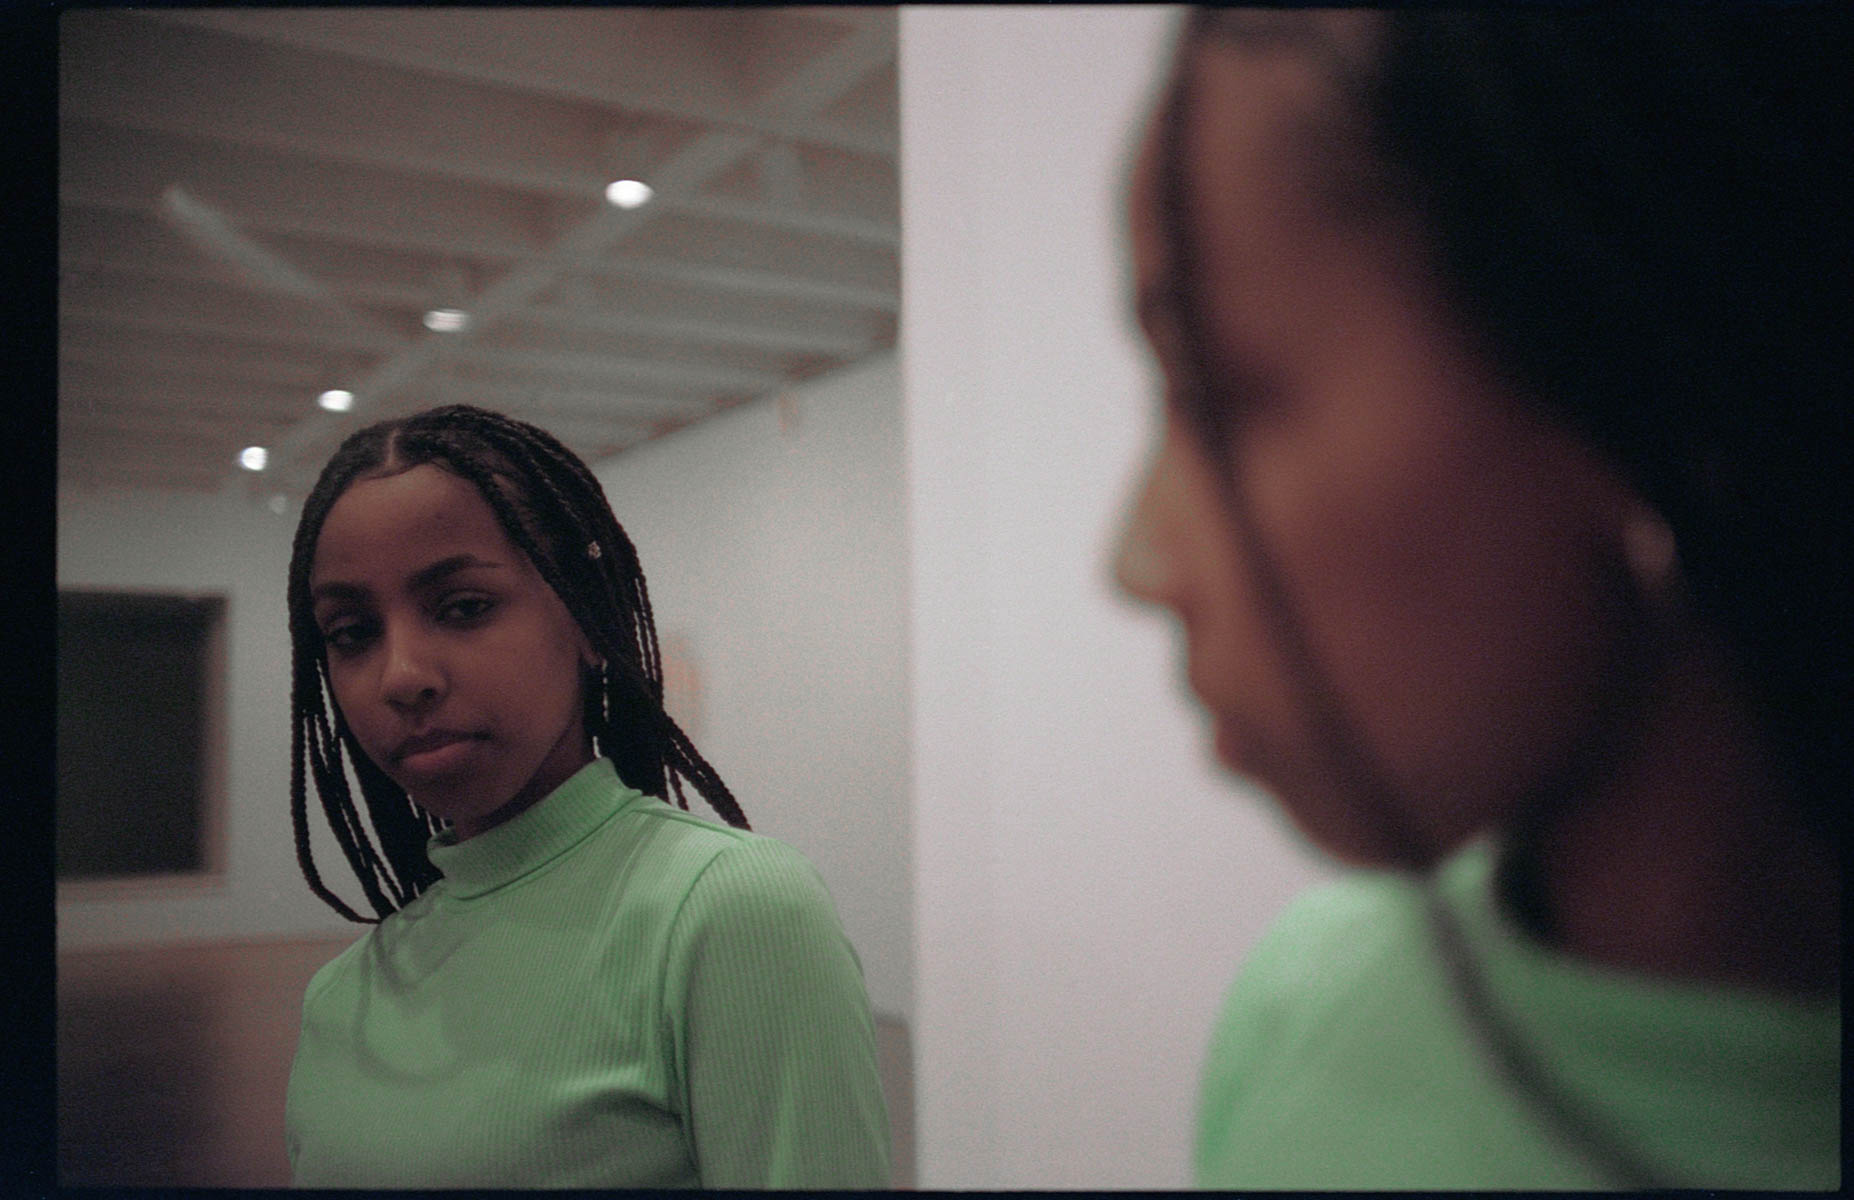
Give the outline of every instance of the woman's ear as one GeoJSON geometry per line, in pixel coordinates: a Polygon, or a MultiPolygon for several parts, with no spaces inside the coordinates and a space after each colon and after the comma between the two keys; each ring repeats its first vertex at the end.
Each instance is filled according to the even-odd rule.
{"type": "Polygon", "coordinates": [[[1624,515],[1621,533],[1623,554],[1631,576],[1640,592],[1647,597],[1664,596],[1671,588],[1679,572],[1677,545],[1671,528],[1660,514],[1644,502],[1638,502],[1624,515]]]}
{"type": "Polygon", "coordinates": [[[1585,469],[1580,472],[1582,486],[1578,488],[1598,530],[1598,536],[1625,571],[1637,597],[1656,609],[1665,608],[1680,588],[1681,575],[1677,539],[1665,517],[1622,473],[1591,452],[1579,449],[1585,469]]]}
{"type": "Polygon", "coordinates": [[[586,630],[575,621],[576,646],[580,663],[582,667],[595,673],[602,671],[606,665],[605,659],[595,648],[586,630]]]}
{"type": "Polygon", "coordinates": [[[583,698],[585,702],[587,723],[594,729],[609,727],[610,717],[607,693],[607,676],[608,664],[604,658],[596,653],[582,635],[581,662],[583,698]]]}

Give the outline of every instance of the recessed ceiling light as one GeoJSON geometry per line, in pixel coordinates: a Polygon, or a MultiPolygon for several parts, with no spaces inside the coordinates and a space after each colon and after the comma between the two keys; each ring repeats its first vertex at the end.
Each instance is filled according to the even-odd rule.
{"type": "Polygon", "coordinates": [[[246,469],[255,472],[262,471],[266,468],[268,460],[268,451],[262,446],[251,446],[241,451],[238,457],[239,464],[246,469]]]}
{"type": "Polygon", "coordinates": [[[345,412],[350,411],[353,405],[354,397],[350,391],[339,389],[331,389],[320,394],[317,401],[320,407],[326,410],[334,412],[345,412]]]}
{"type": "Polygon", "coordinates": [[[609,184],[604,192],[608,202],[622,209],[635,209],[649,202],[654,194],[654,190],[648,185],[636,179],[620,179],[609,184]]]}
{"type": "Polygon", "coordinates": [[[460,309],[446,307],[429,310],[423,315],[423,322],[427,328],[437,332],[455,332],[464,329],[470,320],[468,314],[460,309]]]}

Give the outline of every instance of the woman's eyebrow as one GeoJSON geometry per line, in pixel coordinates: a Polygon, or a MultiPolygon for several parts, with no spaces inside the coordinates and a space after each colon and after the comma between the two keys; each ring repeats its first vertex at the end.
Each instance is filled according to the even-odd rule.
{"type": "Polygon", "coordinates": [[[310,596],[312,603],[318,603],[326,600],[345,601],[359,601],[367,599],[371,594],[370,590],[360,585],[336,581],[331,581],[312,586],[310,596]]]}
{"type": "MultiPolygon", "coordinates": [[[[441,559],[414,572],[407,581],[413,591],[428,588],[442,582],[450,576],[467,569],[503,569],[506,564],[485,559],[466,552],[441,559]]],[[[336,580],[317,584],[311,590],[311,602],[330,600],[363,601],[371,597],[372,591],[363,585],[336,580]]]]}
{"type": "Polygon", "coordinates": [[[414,590],[430,587],[463,570],[476,568],[491,569],[501,569],[505,564],[480,558],[470,553],[466,552],[441,559],[415,572],[407,581],[414,590]]]}

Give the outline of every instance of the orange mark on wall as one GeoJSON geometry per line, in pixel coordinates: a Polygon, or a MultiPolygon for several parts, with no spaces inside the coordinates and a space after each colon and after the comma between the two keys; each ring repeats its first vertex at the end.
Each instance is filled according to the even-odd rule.
{"type": "Polygon", "coordinates": [[[698,738],[702,727],[703,689],[702,675],[694,649],[689,639],[681,633],[673,632],[660,639],[659,648],[663,673],[665,709],[691,739],[698,738]]]}

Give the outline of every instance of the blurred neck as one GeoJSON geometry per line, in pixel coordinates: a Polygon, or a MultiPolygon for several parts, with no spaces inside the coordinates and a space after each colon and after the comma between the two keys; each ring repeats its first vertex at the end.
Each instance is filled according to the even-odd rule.
{"type": "Polygon", "coordinates": [[[1615,968],[1797,994],[1832,995],[1839,988],[1841,935],[1839,851],[1828,836],[1811,828],[1780,783],[1747,711],[1728,685],[1724,660],[1711,643],[1695,639],[1669,654],[1644,698],[1645,710],[1627,751],[1584,798],[1543,821],[1527,855],[1544,938],[1560,950],[1615,968]]]}

